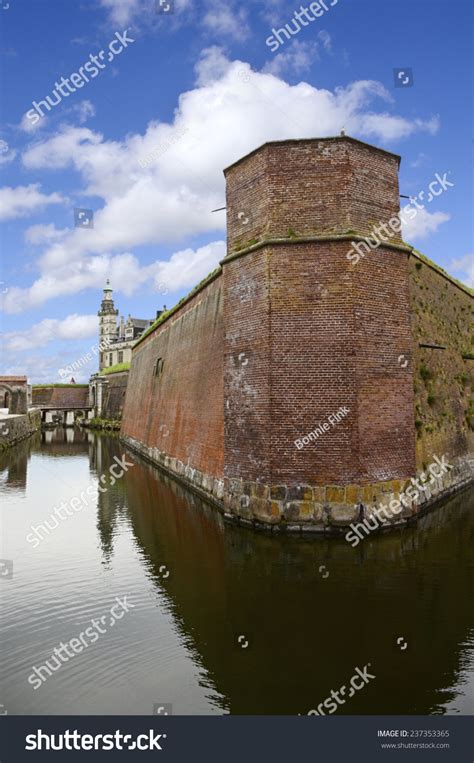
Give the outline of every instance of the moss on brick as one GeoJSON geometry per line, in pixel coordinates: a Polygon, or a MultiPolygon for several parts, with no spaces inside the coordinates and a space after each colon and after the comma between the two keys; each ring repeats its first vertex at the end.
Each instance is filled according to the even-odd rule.
{"type": "Polygon", "coordinates": [[[131,365],[130,361],[125,363],[121,363],[102,369],[99,375],[107,375],[122,372],[129,371],[131,365]]]}
{"type": "Polygon", "coordinates": [[[60,383],[54,383],[52,384],[40,384],[32,385],[32,389],[39,389],[62,388],[81,388],[88,387],[88,384],[72,384],[68,383],[64,384],[60,383]]]}
{"type": "Polygon", "coordinates": [[[168,310],[161,313],[161,314],[141,336],[134,346],[134,349],[159,326],[167,320],[171,316],[177,312],[180,308],[219,275],[221,274],[222,270],[221,266],[218,266],[184,297],[173,307],[168,310]]]}
{"type": "Polygon", "coordinates": [[[423,285],[423,310],[418,313],[412,308],[412,331],[414,338],[414,368],[419,370],[415,373],[415,415],[417,468],[423,460],[429,464],[433,453],[449,453],[454,457],[470,450],[474,447],[470,420],[465,404],[472,392],[474,370],[471,363],[465,358],[469,348],[472,304],[472,290],[454,279],[420,253],[415,253],[409,258],[411,299],[413,307],[423,285]],[[419,346],[419,342],[444,346],[446,350],[438,350],[419,346]],[[419,269],[415,266],[421,262],[427,266],[419,269]]]}

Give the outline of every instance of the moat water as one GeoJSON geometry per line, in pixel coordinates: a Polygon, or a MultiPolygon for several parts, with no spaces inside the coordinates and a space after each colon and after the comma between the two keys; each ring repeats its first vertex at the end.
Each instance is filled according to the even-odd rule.
{"type": "Polygon", "coordinates": [[[343,540],[269,536],[224,523],[221,514],[147,463],[124,450],[116,437],[63,428],[36,436],[0,457],[1,531],[0,558],[14,562],[0,569],[1,631],[0,712],[12,714],[151,714],[158,709],[175,714],[306,714],[366,666],[373,678],[337,708],[340,714],[435,714],[473,712],[474,666],[474,490],[462,492],[419,521],[417,525],[394,534],[367,538],[355,549],[343,540]],[[124,453],[132,465],[112,486],[108,468],[124,453]],[[51,657],[61,644],[70,644],[62,659],[51,657]],[[54,520],[53,510],[63,503],[69,510],[54,520]],[[107,489],[96,490],[101,474],[107,489]]]}

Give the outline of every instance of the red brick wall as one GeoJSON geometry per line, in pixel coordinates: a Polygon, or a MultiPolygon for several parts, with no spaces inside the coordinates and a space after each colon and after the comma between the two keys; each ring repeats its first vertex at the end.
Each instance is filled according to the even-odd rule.
{"type": "Polygon", "coordinates": [[[221,281],[219,276],[204,288],[145,339],[134,350],[123,414],[121,433],[144,443],[147,447],[156,448],[208,474],[223,476],[223,327],[221,281]],[[162,375],[158,378],[153,375],[154,364],[160,356],[164,362],[162,375]]]}
{"type": "Polygon", "coordinates": [[[121,433],[207,474],[275,485],[339,485],[371,483],[409,477],[415,471],[412,357],[407,253],[381,246],[355,264],[346,257],[352,241],[302,241],[301,237],[355,231],[369,234],[373,226],[387,221],[398,213],[398,157],[347,138],[270,144],[227,169],[228,258],[223,265],[223,274],[194,296],[134,349],[121,433]],[[313,442],[298,450],[295,443],[345,406],[349,413],[313,442]],[[269,238],[287,239],[238,256],[242,249],[269,238]],[[164,373],[158,380],[152,373],[158,357],[164,360],[164,373]]]}
{"type": "Polygon", "coordinates": [[[250,241],[259,240],[271,230],[271,220],[269,212],[267,153],[263,147],[261,150],[253,154],[243,163],[239,163],[235,169],[225,171],[226,176],[231,172],[232,182],[226,184],[226,211],[227,239],[232,242],[234,248],[247,246],[250,241]]]}
{"type": "Polygon", "coordinates": [[[276,484],[341,484],[355,482],[358,469],[357,406],[357,390],[355,372],[355,331],[351,264],[346,260],[347,243],[285,245],[276,247],[272,256],[272,417],[270,429],[273,458],[272,481],[276,484]],[[342,406],[348,406],[350,413],[335,426],[301,449],[296,448],[295,440],[307,435],[342,406]]]}
{"type": "Polygon", "coordinates": [[[104,393],[104,401],[102,409],[102,417],[108,419],[119,419],[122,415],[128,381],[128,371],[106,375],[107,383],[104,393]]]}
{"type": "Polygon", "coordinates": [[[406,477],[414,473],[414,431],[411,333],[406,253],[381,248],[354,266],[345,258],[350,245],[345,242],[288,244],[262,249],[224,264],[225,344],[225,475],[274,484],[360,484],[406,477]],[[345,405],[350,413],[301,450],[294,442],[314,429],[345,405]],[[408,364],[398,360],[403,354],[408,364]]]}
{"type": "Polygon", "coordinates": [[[38,387],[33,387],[32,392],[32,402],[33,406],[53,408],[79,408],[83,407],[86,408],[89,406],[88,397],[89,394],[88,385],[79,385],[72,387],[54,387],[50,386],[38,387]]]}
{"type": "Polygon", "coordinates": [[[337,231],[357,230],[369,233],[373,226],[387,221],[399,212],[397,157],[350,140],[340,140],[291,142],[269,146],[227,169],[228,251],[231,255],[265,237],[290,239],[285,243],[266,247],[224,263],[225,379],[225,475],[274,484],[358,484],[406,477],[414,473],[414,431],[411,336],[407,254],[381,246],[354,265],[347,257],[351,241],[299,243],[298,237],[337,231]],[[343,406],[349,408],[349,414],[315,441],[299,450],[294,444],[343,406]],[[262,184],[262,165],[267,167],[266,183],[262,184]],[[398,361],[401,354],[408,358],[405,366],[398,361]]]}
{"type": "MultiPolygon", "coordinates": [[[[399,212],[398,157],[355,140],[344,138],[333,138],[324,140],[307,140],[270,143],[236,163],[225,171],[227,182],[227,228],[229,253],[265,237],[280,237],[314,235],[325,233],[343,233],[350,230],[369,234],[374,225],[387,221],[399,212]]],[[[392,240],[400,240],[395,234],[392,240]]]]}
{"type": "Polygon", "coordinates": [[[225,334],[224,349],[225,449],[225,475],[231,477],[243,477],[244,479],[269,483],[271,470],[271,443],[269,437],[271,418],[271,363],[269,280],[269,256],[263,249],[230,262],[224,266],[223,293],[225,334]]]}
{"type": "Polygon", "coordinates": [[[420,471],[433,460],[433,454],[440,456],[445,453],[450,459],[474,452],[474,361],[467,356],[474,354],[474,339],[472,329],[474,314],[472,294],[456,284],[438,269],[414,255],[410,259],[410,284],[412,325],[414,340],[414,368],[417,466],[420,471]],[[446,348],[441,350],[418,345],[434,344],[446,348]]]}
{"type": "Polygon", "coordinates": [[[353,266],[355,352],[354,357],[354,370],[357,387],[357,432],[360,474],[363,481],[386,481],[415,474],[415,446],[413,371],[413,347],[408,272],[408,254],[381,247],[353,266]]]}

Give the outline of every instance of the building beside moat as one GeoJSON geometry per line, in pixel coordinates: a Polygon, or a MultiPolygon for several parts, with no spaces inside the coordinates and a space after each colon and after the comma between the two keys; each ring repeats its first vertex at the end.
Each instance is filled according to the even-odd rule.
{"type": "Polygon", "coordinates": [[[399,507],[386,523],[398,525],[425,511],[432,501],[471,482],[474,472],[473,348],[470,331],[473,305],[472,292],[402,240],[398,155],[344,135],[331,138],[274,141],[261,146],[226,169],[227,252],[219,267],[134,342],[123,408],[121,435],[124,442],[218,506],[230,520],[275,530],[334,532],[375,514],[380,504],[399,507]],[[415,476],[423,474],[436,458],[448,460],[449,472],[431,480],[402,511],[399,499],[415,476]],[[388,231],[375,246],[373,232],[388,231]]]}
{"type": "Polygon", "coordinates": [[[99,363],[99,373],[105,368],[109,368],[118,364],[131,362],[133,346],[143,333],[162,312],[158,310],[154,319],[142,319],[134,318],[129,314],[127,320],[122,316],[118,319],[119,310],[115,308],[112,289],[108,278],[103,293],[103,298],[98,312],[99,320],[99,344],[100,348],[99,363]]]}

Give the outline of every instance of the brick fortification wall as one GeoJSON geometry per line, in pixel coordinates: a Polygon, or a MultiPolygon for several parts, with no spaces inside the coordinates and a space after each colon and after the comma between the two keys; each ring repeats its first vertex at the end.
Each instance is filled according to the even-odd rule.
{"type": "Polygon", "coordinates": [[[407,252],[396,237],[392,247],[381,247],[355,266],[347,256],[354,233],[369,235],[373,226],[399,213],[398,157],[351,140],[289,141],[268,145],[227,170],[228,254],[224,270],[225,324],[236,328],[226,343],[226,476],[243,480],[231,484],[230,510],[239,511],[248,504],[246,482],[253,481],[270,485],[270,495],[255,487],[262,521],[297,523],[304,521],[345,523],[356,518],[364,486],[375,485],[375,494],[393,491],[392,481],[407,479],[415,470],[412,370],[396,363],[400,354],[411,355],[407,252]],[[329,429],[301,448],[294,444],[326,422],[329,429]],[[330,418],[342,408],[348,413],[333,425],[330,418]]]}
{"type": "Polygon", "coordinates": [[[104,393],[104,401],[102,409],[101,416],[106,419],[120,419],[122,416],[129,373],[126,371],[112,374],[106,374],[107,384],[104,393]]]}
{"type": "MultiPolygon", "coordinates": [[[[130,445],[218,502],[229,518],[274,528],[334,531],[363,515],[370,516],[377,504],[397,498],[416,471],[418,448],[415,425],[414,373],[418,360],[413,331],[410,251],[397,234],[356,263],[348,256],[353,245],[399,213],[398,157],[347,137],[268,143],[226,170],[228,241],[227,254],[218,273],[154,329],[134,350],[121,434],[130,445]],[[158,377],[153,371],[160,357],[164,364],[158,377]]],[[[422,499],[393,518],[393,523],[405,521],[420,509],[422,499]]],[[[466,455],[464,440],[455,452],[466,455]]],[[[452,485],[439,485],[440,493],[452,485]]]]}
{"type": "Polygon", "coordinates": [[[130,444],[155,461],[176,473],[191,479],[217,498],[222,498],[224,405],[223,392],[223,332],[221,278],[218,274],[193,297],[186,302],[134,348],[121,431],[123,436],[130,444]],[[155,366],[160,358],[163,362],[162,369],[155,366]]]}
{"type": "Polygon", "coordinates": [[[414,369],[416,444],[417,469],[423,469],[432,459],[432,454],[447,454],[452,459],[461,459],[474,452],[474,370],[473,303],[472,294],[441,271],[438,267],[414,254],[410,259],[410,285],[414,347],[414,369]]]}
{"type": "Polygon", "coordinates": [[[85,408],[89,406],[88,398],[89,392],[88,385],[60,386],[46,386],[33,387],[32,392],[32,404],[36,407],[59,408],[85,408]]]}

